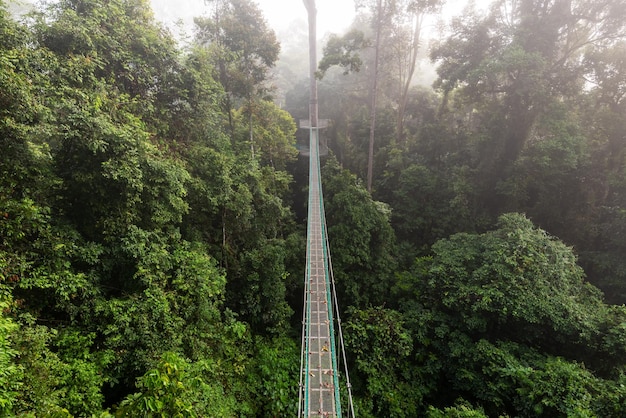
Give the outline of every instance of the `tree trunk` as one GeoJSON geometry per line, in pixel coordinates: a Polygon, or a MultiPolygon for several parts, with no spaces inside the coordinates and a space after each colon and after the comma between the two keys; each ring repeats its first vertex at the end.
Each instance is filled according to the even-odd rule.
{"type": "Polygon", "coordinates": [[[382,5],[382,0],[378,0],[377,5],[375,53],[374,65],[372,79],[370,118],[370,132],[368,157],[367,180],[367,190],[371,193],[372,189],[374,146],[376,122],[376,108],[377,104],[378,82],[379,63],[381,38],[382,32],[382,18],[383,14],[382,5]]]}
{"type": "Polygon", "coordinates": [[[413,31],[411,42],[409,46],[409,54],[408,67],[406,77],[403,81],[401,88],[396,125],[396,135],[398,146],[403,147],[405,142],[404,127],[404,122],[408,98],[408,94],[416,67],[417,58],[419,50],[419,46],[421,34],[421,30],[424,14],[422,13],[418,13],[414,14],[413,31]]]}
{"type": "Polygon", "coordinates": [[[313,129],[318,127],[318,101],[316,72],[317,70],[317,56],[316,33],[316,9],[315,0],[303,0],[308,13],[309,39],[309,62],[310,92],[309,111],[310,127],[313,129]]]}

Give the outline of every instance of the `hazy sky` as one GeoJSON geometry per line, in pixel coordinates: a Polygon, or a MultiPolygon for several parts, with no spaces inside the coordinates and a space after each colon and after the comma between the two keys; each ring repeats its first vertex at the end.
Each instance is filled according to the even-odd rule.
{"type": "MultiPolygon", "coordinates": [[[[322,35],[326,32],[341,32],[351,24],[355,13],[353,0],[316,0],[318,15],[317,13],[318,34],[322,35]]],[[[278,30],[286,28],[292,21],[298,19],[307,20],[307,14],[306,9],[302,0],[258,0],[257,2],[265,14],[270,26],[278,30]]]]}
{"type": "MultiPolygon", "coordinates": [[[[355,14],[354,5],[354,0],[316,0],[318,12],[318,35],[321,39],[327,32],[341,33],[351,24],[355,14]]],[[[269,24],[272,29],[279,33],[291,26],[294,21],[299,21],[306,25],[307,17],[307,12],[302,0],[256,0],[269,24]]],[[[156,17],[171,27],[175,21],[181,20],[186,24],[187,32],[191,30],[194,16],[200,16],[206,13],[207,9],[203,0],[151,0],[156,17]]],[[[447,0],[442,14],[447,17],[461,13],[468,0],[447,0]]],[[[476,4],[483,7],[493,0],[475,0],[476,4]]]]}
{"type": "MultiPolygon", "coordinates": [[[[277,32],[287,28],[294,21],[307,22],[307,12],[302,0],[256,0],[267,20],[270,27],[277,32]]],[[[354,16],[354,0],[317,0],[318,18],[318,33],[320,37],[327,32],[341,32],[349,26],[354,16]]],[[[207,10],[203,0],[151,0],[156,17],[169,25],[181,19],[187,25],[191,25],[193,17],[203,15],[207,10]]]]}

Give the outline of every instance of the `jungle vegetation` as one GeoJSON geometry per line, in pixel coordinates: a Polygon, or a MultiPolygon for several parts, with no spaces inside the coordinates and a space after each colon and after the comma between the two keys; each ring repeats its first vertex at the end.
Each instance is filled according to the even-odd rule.
{"type": "MultiPolygon", "coordinates": [[[[10,0],[0,0],[0,417],[275,417],[296,415],[306,226],[307,159],[297,153],[297,119],[307,119],[308,100],[306,72],[292,73],[285,64],[297,58],[294,48],[286,52],[252,0],[210,0],[206,17],[196,19],[193,41],[183,46],[154,17],[147,0],[57,0],[18,17],[9,12],[10,0]]],[[[320,117],[332,120],[323,137],[330,149],[323,166],[324,202],[357,413],[361,417],[624,417],[626,413],[626,0],[496,0],[485,14],[470,6],[430,45],[423,40],[423,16],[436,16],[442,4],[439,0],[357,0],[360,12],[348,32],[326,38],[319,74],[320,117]],[[437,70],[433,86],[411,83],[427,59],[437,70]]]]}

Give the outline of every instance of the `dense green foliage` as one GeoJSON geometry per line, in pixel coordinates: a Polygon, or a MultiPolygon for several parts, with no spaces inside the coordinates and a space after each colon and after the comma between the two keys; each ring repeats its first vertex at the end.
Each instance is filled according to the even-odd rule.
{"type": "MultiPolygon", "coordinates": [[[[624,290],[624,199],[624,56],[626,2],[620,1],[496,1],[483,13],[470,6],[448,26],[428,53],[438,71],[434,89],[415,85],[403,99],[402,87],[412,46],[406,35],[406,20],[412,10],[431,11],[436,2],[386,0],[358,3],[365,7],[345,37],[330,37],[321,62],[320,117],[333,118],[327,142],[341,164],[363,181],[367,178],[368,138],[375,128],[373,198],[381,202],[396,238],[385,239],[392,264],[380,264],[381,258],[358,259],[357,265],[370,267],[350,278],[353,267],[344,263],[337,273],[348,319],[346,334],[359,416],[623,416],[624,290]],[[377,102],[371,101],[373,79],[381,86],[377,102]],[[358,299],[345,290],[354,285],[358,299]],[[371,125],[371,114],[377,113],[376,127],[371,125]],[[389,21],[380,29],[381,17],[389,21]]],[[[352,193],[344,210],[326,199],[335,265],[371,242],[359,230],[362,223],[370,231],[380,231],[369,213],[360,208],[359,222],[352,221],[361,201],[352,193]]],[[[306,98],[293,93],[287,96],[289,109],[299,116],[306,98]]],[[[325,186],[331,194],[336,177],[325,186]]]]}
{"type": "Polygon", "coordinates": [[[224,87],[213,79],[214,66],[206,48],[198,47],[183,56],[172,37],[155,22],[148,5],[144,0],[114,1],[68,0],[51,4],[20,25],[2,9],[0,40],[2,174],[0,188],[0,259],[2,316],[0,322],[1,374],[0,407],[4,415],[53,416],[91,416],[107,410],[121,416],[249,416],[271,407],[272,412],[292,408],[290,389],[294,375],[291,342],[274,354],[287,332],[291,309],[286,302],[286,260],[301,249],[287,244],[290,235],[296,232],[288,204],[290,176],[284,169],[294,157],[295,125],[287,113],[259,98],[253,109],[247,108],[257,140],[256,154],[251,156],[244,145],[249,125],[232,110],[233,133],[226,128],[229,115],[223,113],[224,87]],[[270,407],[258,394],[271,392],[267,382],[284,386],[284,394],[270,407]],[[281,379],[257,378],[269,367],[275,368],[281,379]],[[266,365],[276,358],[284,358],[283,366],[266,365]]]}
{"type": "MultiPolygon", "coordinates": [[[[0,4],[0,415],[31,417],[272,417],[296,415],[305,242],[306,157],[297,157],[295,118],[305,118],[308,100],[299,82],[286,94],[288,113],[272,101],[271,75],[281,47],[255,3],[249,0],[211,0],[207,17],[196,19],[197,37],[183,50],[153,16],[147,0],[62,0],[44,5],[18,22],[0,4]]],[[[437,10],[441,1],[389,0],[358,3],[365,8],[348,35],[330,37],[320,71],[320,116],[334,120],[325,135],[330,151],[322,170],[326,219],[358,417],[623,417],[626,413],[626,243],[625,46],[626,4],[621,1],[497,1],[484,16],[468,8],[430,52],[439,67],[435,88],[408,87],[420,42],[414,19],[437,10]],[[370,130],[375,130],[372,194],[362,185],[367,178],[370,130]],[[384,5],[386,27],[376,27],[375,5],[384,5]],[[369,100],[375,66],[379,100],[369,100]],[[382,54],[376,67],[373,44],[382,54]]]]}

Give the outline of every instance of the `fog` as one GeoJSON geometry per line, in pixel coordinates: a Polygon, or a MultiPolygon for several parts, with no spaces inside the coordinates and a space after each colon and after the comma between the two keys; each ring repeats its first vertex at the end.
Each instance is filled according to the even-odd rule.
{"type": "MultiPolygon", "coordinates": [[[[151,3],[157,18],[176,31],[177,22],[181,22],[186,31],[190,34],[193,23],[193,17],[205,14],[209,7],[201,0],[179,0],[175,2],[168,0],[152,0],[151,3]]],[[[299,25],[305,24],[307,17],[304,5],[301,0],[262,0],[256,2],[262,11],[270,27],[278,34],[283,33],[295,23],[299,25]]],[[[330,32],[342,32],[350,25],[355,15],[354,4],[353,0],[317,0],[318,14],[318,32],[321,37],[330,32]]]]}

